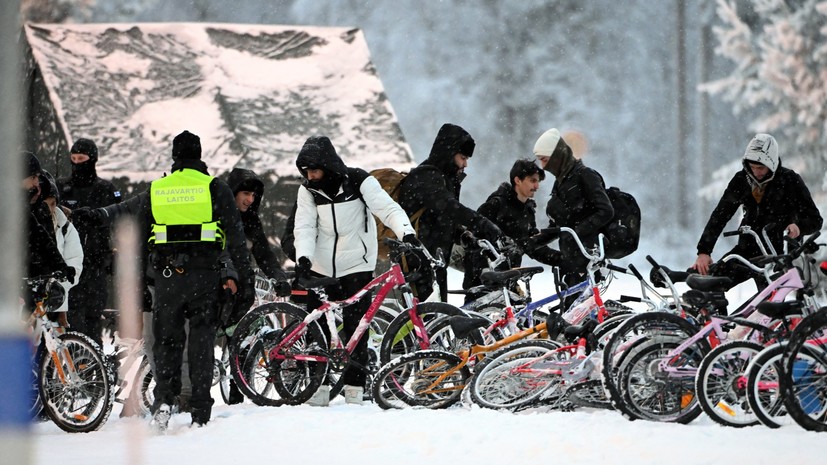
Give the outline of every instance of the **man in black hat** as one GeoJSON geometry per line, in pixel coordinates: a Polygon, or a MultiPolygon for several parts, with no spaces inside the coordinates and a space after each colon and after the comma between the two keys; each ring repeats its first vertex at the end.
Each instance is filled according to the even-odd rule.
{"type": "MultiPolygon", "coordinates": [[[[99,344],[102,343],[103,310],[107,306],[109,282],[112,273],[113,253],[110,237],[112,229],[98,225],[80,223],[75,225],[79,234],[84,253],[83,270],[78,283],[69,291],[69,322],[73,330],[87,335],[99,344]]],[[[58,180],[58,189],[62,205],[72,210],[82,207],[97,208],[120,202],[121,198],[120,193],[112,183],[97,176],[95,166],[98,159],[98,148],[92,140],[80,138],[70,148],[70,157],[72,169],[70,177],[58,180]]]]}
{"type": "Polygon", "coordinates": [[[160,432],[165,431],[172,412],[172,405],[181,392],[181,370],[184,347],[186,343],[192,394],[190,401],[192,426],[203,426],[209,421],[213,402],[210,393],[212,382],[214,356],[213,351],[219,310],[218,303],[222,288],[244,293],[254,292],[254,278],[240,217],[231,189],[226,183],[208,174],[206,165],[201,159],[200,137],[185,130],[173,139],[171,174],[152,182],[148,191],[121,204],[93,210],[84,209],[74,212],[79,220],[108,225],[120,214],[134,214],[144,226],[149,244],[149,263],[155,276],[152,327],[155,340],[152,349],[156,366],[152,425],[160,432]],[[227,249],[238,277],[222,273],[221,252],[227,249]],[[189,322],[189,335],[184,329],[189,322]]]}

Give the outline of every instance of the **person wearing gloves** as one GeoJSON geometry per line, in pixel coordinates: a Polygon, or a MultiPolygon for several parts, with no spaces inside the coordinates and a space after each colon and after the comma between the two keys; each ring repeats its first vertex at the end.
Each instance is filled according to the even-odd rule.
{"type": "MultiPolygon", "coordinates": [[[[401,184],[398,203],[410,217],[421,210],[417,226],[418,236],[425,248],[433,255],[440,249],[446,258],[450,256],[453,245],[467,227],[478,239],[486,239],[496,246],[499,241],[501,245],[513,246],[513,242],[489,219],[459,202],[461,183],[466,175],[464,171],[475,150],[475,141],[464,128],[447,122],[439,130],[427,159],[411,171],[401,184]]],[[[447,301],[447,270],[443,268],[435,270],[441,301],[447,301]]],[[[432,284],[419,281],[413,286],[419,300],[427,299],[432,291],[432,284]]]]}
{"type": "MultiPolygon", "coordinates": [[[[769,225],[769,238],[777,251],[783,251],[782,237],[785,230],[792,239],[821,230],[823,220],[801,175],[781,165],[778,143],[772,135],[759,133],[750,140],[742,158],[743,168],[734,174],[717,205],[711,214],[697,245],[697,259],[691,268],[703,275],[727,276],[733,279],[733,286],[756,276],[746,268],[719,260],[713,267],[711,255],[719,236],[739,207],[743,208],[743,216],[739,226],[749,226],[760,235],[762,230],[769,225]]],[[[737,254],[748,259],[762,255],[753,237],[741,235],[735,247],[724,255],[737,254]]],[[[760,278],[754,280],[759,288],[765,287],[766,281],[760,278]]]]}
{"type": "MultiPolygon", "coordinates": [[[[296,165],[304,180],[298,190],[294,229],[296,265],[295,269],[297,277],[320,276],[336,278],[341,286],[327,290],[330,300],[341,300],[354,294],[373,279],[378,247],[376,225],[370,214],[374,215],[406,242],[420,245],[406,213],[382,188],[377,180],[362,169],[345,166],[328,137],[315,136],[307,139],[297,156],[296,165]]],[[[367,375],[361,370],[352,366],[343,373],[345,402],[361,404],[367,375]]],[[[366,294],[358,303],[344,309],[343,316],[345,338],[350,338],[370,305],[370,295],[366,294]]],[[[367,338],[363,336],[352,355],[354,363],[366,367],[368,361],[367,338]]],[[[324,384],[308,402],[312,405],[328,405],[330,387],[324,384]]],[[[322,304],[312,291],[308,297],[307,310],[313,310],[322,304]]],[[[322,328],[326,332],[328,327],[323,323],[322,328]]]]}
{"type": "MultiPolygon", "coordinates": [[[[553,128],[544,132],[536,141],[533,152],[541,167],[556,178],[546,208],[546,213],[550,222],[549,227],[568,227],[575,231],[586,248],[593,248],[597,244],[599,231],[610,222],[614,214],[614,210],[606,192],[604,180],[597,171],[587,166],[580,160],[574,157],[572,150],[562,137],[558,129],[553,128]]],[[[588,260],[582,253],[571,235],[564,233],[559,237],[559,248],[562,255],[559,264],[561,278],[566,285],[570,286],[581,282],[585,277],[588,260]]]]}

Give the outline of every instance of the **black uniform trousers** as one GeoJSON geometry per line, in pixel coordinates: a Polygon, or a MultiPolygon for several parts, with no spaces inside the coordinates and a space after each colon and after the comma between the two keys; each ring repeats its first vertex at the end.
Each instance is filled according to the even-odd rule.
{"type": "Polygon", "coordinates": [[[77,285],[71,288],[68,295],[69,301],[68,321],[72,330],[85,334],[102,346],[103,311],[107,303],[108,295],[108,273],[104,266],[98,267],[85,266],[83,270],[77,285]]]}
{"type": "Polygon", "coordinates": [[[155,303],[153,311],[153,327],[155,342],[152,348],[156,366],[156,379],[154,412],[162,403],[172,405],[181,390],[181,370],[183,353],[187,337],[185,330],[185,320],[189,319],[189,336],[188,351],[189,375],[192,387],[191,405],[193,422],[206,423],[210,418],[213,401],[210,394],[214,364],[214,343],[216,331],[220,277],[217,268],[207,266],[186,268],[180,273],[174,269],[156,270],[155,289],[155,303]]]}

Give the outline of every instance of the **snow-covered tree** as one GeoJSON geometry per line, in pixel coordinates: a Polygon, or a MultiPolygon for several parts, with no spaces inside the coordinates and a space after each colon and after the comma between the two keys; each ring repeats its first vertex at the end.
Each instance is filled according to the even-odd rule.
{"type": "Polygon", "coordinates": [[[736,66],[728,76],[702,85],[701,90],[719,95],[732,104],[736,114],[752,113],[756,115],[749,125],[753,131],[774,133],[780,140],[785,164],[798,170],[821,197],[827,188],[827,82],[827,0],[758,0],[740,3],[733,0],[718,0],[717,15],[724,24],[712,29],[719,43],[716,53],[732,61],[736,66]]]}

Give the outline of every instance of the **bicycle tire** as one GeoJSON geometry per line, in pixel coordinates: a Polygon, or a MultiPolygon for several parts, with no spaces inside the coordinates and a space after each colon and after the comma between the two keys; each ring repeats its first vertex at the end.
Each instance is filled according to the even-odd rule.
{"type": "Polygon", "coordinates": [[[695,390],[699,404],[704,412],[716,423],[737,428],[756,425],[759,421],[748,403],[747,396],[746,370],[752,358],[764,348],[759,343],[742,340],[728,342],[713,349],[705,356],[697,372],[695,382],[695,390]]]}
{"type": "MultiPolygon", "coordinates": [[[[397,315],[388,327],[380,348],[380,364],[383,366],[399,356],[421,350],[421,348],[407,309],[397,315]]],[[[418,304],[417,313],[427,326],[442,317],[461,316],[468,316],[467,312],[449,304],[438,302],[426,302],[418,304]]],[[[429,349],[441,349],[452,346],[455,342],[450,339],[450,334],[446,334],[444,340],[432,340],[429,349]]]]}
{"type": "Polygon", "coordinates": [[[316,321],[307,326],[306,332],[291,348],[284,361],[269,361],[269,351],[291,327],[300,323],[308,315],[301,307],[285,302],[275,302],[260,306],[245,315],[239,323],[230,342],[230,364],[232,375],[240,391],[256,405],[275,406],[300,404],[308,400],[323,382],[327,373],[327,362],[296,361],[293,357],[297,354],[321,353],[327,343],[316,321]]]}
{"type": "Polygon", "coordinates": [[[154,395],[155,379],[148,359],[144,357],[139,366],[139,370],[136,375],[137,383],[140,389],[140,399],[139,406],[141,415],[145,417],[150,415],[151,410],[154,403],[154,395]]]}
{"type": "Polygon", "coordinates": [[[629,418],[621,407],[624,401],[622,392],[619,386],[619,367],[627,355],[636,347],[653,337],[660,335],[673,335],[682,339],[689,338],[697,333],[698,328],[688,321],[674,314],[665,312],[649,312],[635,315],[628,318],[614,330],[603,348],[603,356],[601,374],[601,378],[606,395],[613,407],[629,418]]]}
{"type": "MultiPolygon", "coordinates": [[[[553,341],[537,339],[514,342],[488,355],[476,368],[470,387],[471,400],[481,407],[499,410],[515,410],[539,398],[547,392],[562,383],[562,377],[534,372],[523,368],[533,363],[552,364],[559,358],[554,354],[561,347],[553,341]],[[515,372],[516,367],[522,368],[515,372]],[[551,354],[551,358],[545,358],[551,354]]],[[[560,351],[559,356],[568,359],[568,352],[560,351]]]]}
{"type": "Polygon", "coordinates": [[[798,327],[793,331],[783,356],[781,379],[781,390],[787,412],[795,422],[808,431],[827,432],[827,341],[827,306],[801,321],[798,327]]]}
{"type": "Polygon", "coordinates": [[[461,399],[463,390],[471,374],[467,366],[458,367],[463,360],[455,354],[439,350],[423,350],[402,356],[383,366],[374,377],[371,389],[374,402],[382,409],[398,409],[408,407],[422,407],[432,409],[443,409],[454,405],[461,399]],[[445,378],[440,381],[439,377],[446,374],[445,378]],[[440,383],[433,387],[434,382],[440,383]]]}
{"type": "Polygon", "coordinates": [[[44,351],[39,362],[38,387],[43,408],[50,419],[62,430],[72,433],[85,433],[97,430],[105,423],[111,413],[115,398],[112,374],[105,361],[104,356],[99,346],[84,334],[68,332],[59,336],[62,348],[58,348],[57,357],[53,358],[48,351],[44,351]],[[55,358],[60,360],[61,368],[69,384],[61,382],[59,373],[55,365],[55,358]],[[64,360],[63,350],[68,351],[71,361],[64,360]],[[70,366],[74,366],[73,373],[70,366]]]}
{"type": "MultiPolygon", "coordinates": [[[[671,422],[687,424],[699,416],[702,412],[695,391],[694,376],[671,377],[659,371],[658,361],[683,342],[682,338],[671,336],[657,336],[635,347],[621,363],[619,381],[623,397],[621,402],[612,405],[629,419],[643,419],[660,422],[671,422]]],[[[689,346],[677,356],[670,358],[670,365],[682,367],[691,366],[698,367],[708,351],[698,341],[693,346],[689,346]]]]}
{"type": "Polygon", "coordinates": [[[748,403],[760,423],[770,428],[777,428],[795,422],[787,413],[780,387],[780,374],[782,370],[782,362],[786,341],[766,347],[753,358],[747,370],[747,397],[748,403]]]}

